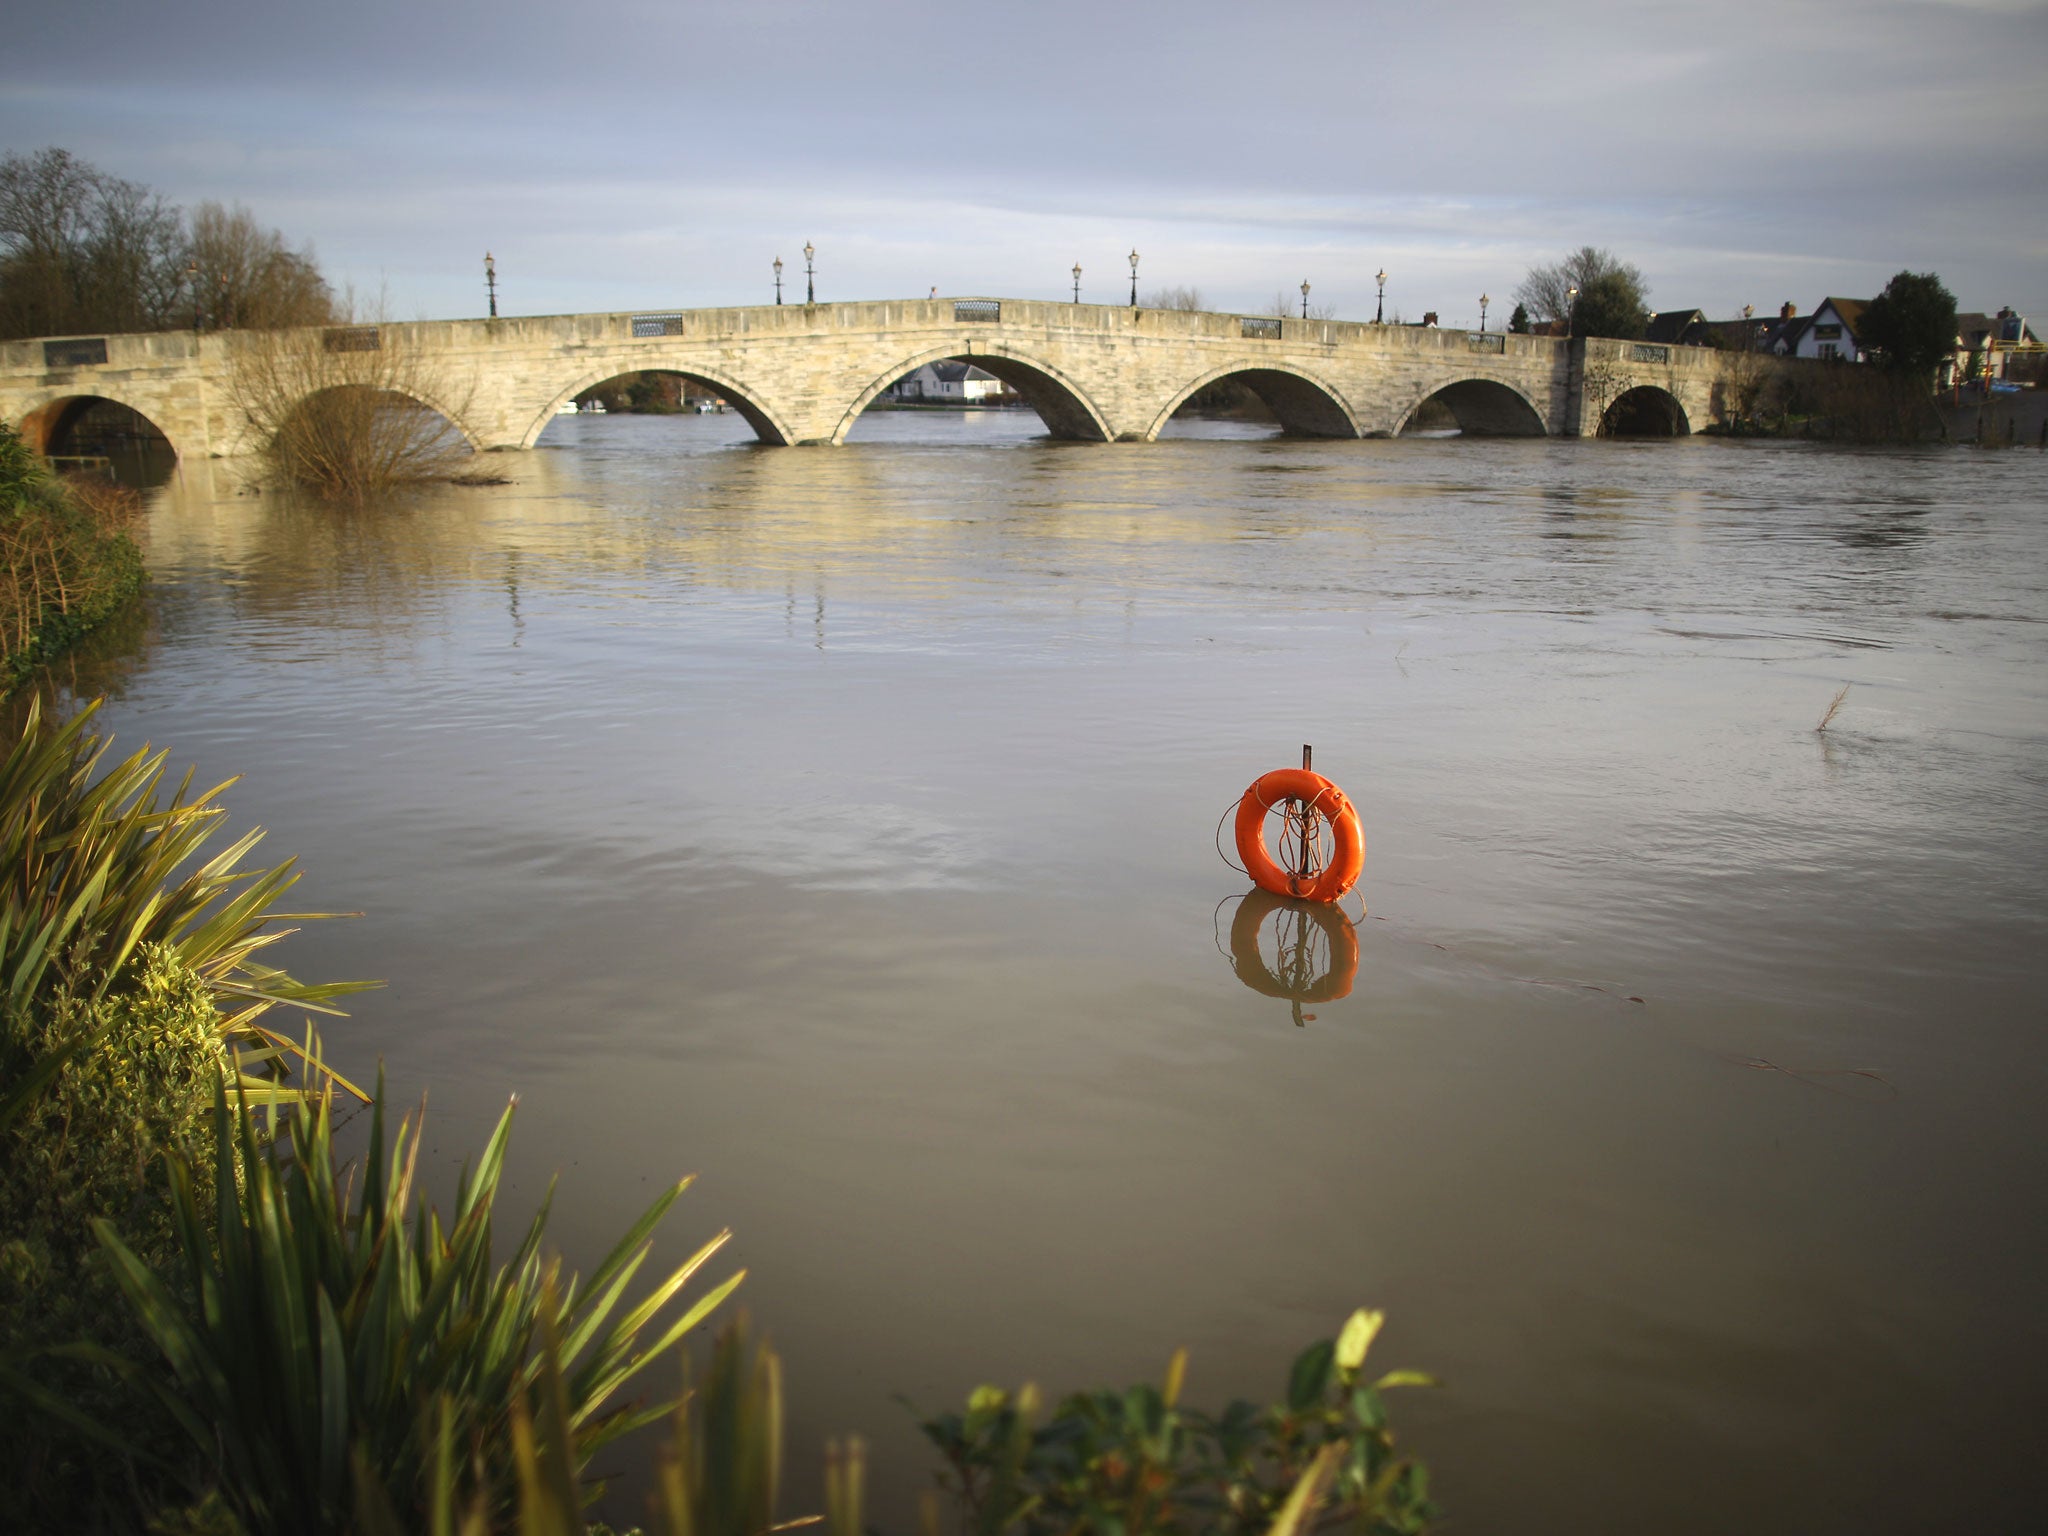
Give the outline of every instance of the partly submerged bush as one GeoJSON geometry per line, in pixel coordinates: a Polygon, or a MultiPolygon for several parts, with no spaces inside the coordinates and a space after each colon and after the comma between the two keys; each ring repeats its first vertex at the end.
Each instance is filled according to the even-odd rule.
{"type": "Polygon", "coordinates": [[[143,570],[139,551],[122,530],[135,508],[128,497],[72,487],[51,477],[18,433],[0,422],[0,695],[13,690],[40,665],[54,658],[132,599],[142,586],[143,570]]]}
{"type": "Polygon", "coordinates": [[[1029,1385],[1014,1394],[986,1385],[972,1395],[965,1412],[939,1415],[922,1426],[946,1463],[941,1485],[961,1508],[965,1528],[979,1536],[1014,1531],[1030,1536],[1091,1532],[1107,1536],[1207,1532],[1228,1536],[1314,1529],[1320,1522],[1345,1523],[1371,1536],[1424,1531],[1433,1515],[1425,1467],[1396,1453],[1382,1394],[1393,1387],[1430,1383],[1428,1376],[1402,1369],[1368,1379],[1363,1364],[1384,1314],[1360,1310],[1348,1319],[1338,1339],[1309,1346],[1294,1362],[1283,1402],[1263,1409],[1240,1399],[1214,1417],[1178,1406],[1186,1352],[1176,1353],[1162,1385],[1073,1394],[1040,1426],[1038,1393],[1029,1385]]]}
{"type": "MultiPolygon", "coordinates": [[[[922,1426],[945,1460],[937,1491],[926,1494],[917,1527],[923,1536],[1058,1533],[1062,1536],[1299,1536],[1340,1525],[1369,1536],[1413,1536],[1435,1517],[1423,1466],[1396,1453],[1381,1394],[1394,1387],[1430,1381],[1418,1372],[1396,1371],[1368,1380],[1362,1367],[1382,1314],[1359,1310],[1335,1340],[1314,1344],[1295,1360],[1284,1402],[1263,1409],[1238,1401],[1214,1418],[1177,1405],[1187,1357],[1177,1352],[1163,1385],[1074,1394],[1040,1426],[1036,1390],[977,1389],[963,1413],[943,1413],[922,1426]]],[[[660,1453],[646,1530],[650,1536],[745,1536],[822,1524],[824,1536],[861,1536],[866,1451],[858,1439],[827,1445],[824,1513],[776,1523],[782,1415],[780,1362],[772,1349],[751,1339],[744,1313],[720,1332],[702,1387],[687,1384],[660,1453]]],[[[584,1536],[578,1476],[549,1420],[559,1421],[557,1350],[544,1344],[538,1405],[516,1439],[517,1525],[494,1526],[473,1506],[461,1520],[448,1475],[441,1475],[435,1528],[476,1534],[516,1528],[521,1536],[584,1536]]]]}
{"type": "Polygon", "coordinates": [[[218,1094],[213,1112],[212,1203],[204,1159],[168,1154],[171,1203],[182,1253],[178,1279],[166,1282],[106,1221],[93,1223],[133,1307],[168,1368],[155,1385],[223,1503],[250,1533],[349,1533],[365,1526],[413,1531],[432,1525],[437,1491],[496,1520],[515,1503],[518,1437],[539,1422],[553,1426],[557,1454],[578,1472],[613,1438],[668,1414],[671,1401],[643,1408],[617,1401],[622,1388],[669,1351],[740,1283],[741,1271],[664,1317],[663,1312],[731,1234],[721,1232],[630,1306],[622,1299],[651,1250],[651,1232],[690,1180],[662,1193],[583,1284],[542,1251],[546,1200],[507,1259],[493,1254],[493,1212],[513,1111],[502,1116],[473,1173],[465,1165],[449,1219],[415,1197],[420,1126],[409,1119],[386,1141],[381,1086],[360,1177],[346,1177],[335,1159],[328,1097],[292,1109],[287,1140],[265,1146],[248,1103],[218,1094]]]}
{"type": "Polygon", "coordinates": [[[456,387],[404,326],[369,324],[327,330],[303,329],[244,333],[233,338],[229,395],[271,468],[283,480],[331,500],[360,502],[410,484],[451,478],[472,451],[450,420],[465,410],[470,392],[456,387]]]}

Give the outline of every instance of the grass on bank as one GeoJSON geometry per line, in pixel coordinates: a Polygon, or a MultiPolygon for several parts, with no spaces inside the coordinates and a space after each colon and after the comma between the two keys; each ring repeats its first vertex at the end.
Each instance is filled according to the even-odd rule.
{"type": "Polygon", "coordinates": [[[13,691],[39,667],[58,656],[138,594],[144,577],[140,553],[125,531],[139,511],[139,498],[120,487],[87,478],[58,480],[15,430],[0,422],[0,698],[13,691]]]}

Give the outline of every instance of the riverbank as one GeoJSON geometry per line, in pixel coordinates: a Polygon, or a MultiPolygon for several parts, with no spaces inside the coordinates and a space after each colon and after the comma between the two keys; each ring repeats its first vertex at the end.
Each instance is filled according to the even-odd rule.
{"type": "Polygon", "coordinates": [[[84,636],[123,608],[139,591],[144,577],[140,553],[124,529],[141,510],[136,494],[93,475],[62,479],[54,477],[17,434],[0,426],[0,697],[12,692],[37,669],[66,652],[84,636]]]}

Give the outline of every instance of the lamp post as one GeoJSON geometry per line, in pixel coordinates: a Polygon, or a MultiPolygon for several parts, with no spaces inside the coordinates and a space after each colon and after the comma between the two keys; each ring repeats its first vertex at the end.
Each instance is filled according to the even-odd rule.
{"type": "Polygon", "coordinates": [[[495,263],[493,255],[488,250],[484,260],[488,301],[489,318],[495,319],[498,315],[497,309],[495,263]]]}
{"type": "Polygon", "coordinates": [[[783,304],[782,288],[784,263],[778,255],[773,262],[775,303],[779,306],[783,304]]]}
{"type": "Polygon", "coordinates": [[[188,262],[185,274],[191,291],[193,311],[192,327],[196,335],[201,329],[200,291],[198,282],[199,270],[196,260],[188,262]]]}
{"type": "Polygon", "coordinates": [[[1078,305],[1080,282],[1082,274],[1082,267],[1077,261],[1072,269],[1073,289],[1073,302],[1078,305]]]}
{"type": "Polygon", "coordinates": [[[1300,287],[1302,298],[1302,317],[1305,321],[1308,317],[1308,305],[1311,286],[1308,280],[1304,279],[1300,287]]]}
{"type": "Polygon", "coordinates": [[[1131,271],[1131,291],[1130,304],[1134,309],[1138,302],[1137,291],[1137,276],[1140,258],[1134,247],[1128,258],[1131,271]]]}
{"type": "Polygon", "coordinates": [[[1384,290],[1387,279],[1387,274],[1383,268],[1376,273],[1376,282],[1378,289],[1378,296],[1376,308],[1375,324],[1383,324],[1383,312],[1384,290]]]}
{"type": "Polygon", "coordinates": [[[1569,287],[1567,293],[1568,304],[1567,317],[1567,338],[1571,337],[1575,330],[1575,315],[1576,299],[1579,289],[1575,285],[1569,287]]]}
{"type": "Polygon", "coordinates": [[[813,245],[807,240],[804,250],[806,261],[807,293],[807,304],[815,304],[814,275],[814,259],[815,251],[813,245]]]}
{"type": "Polygon", "coordinates": [[[1488,294],[1482,293],[1480,300],[1480,316],[1481,320],[1480,331],[1484,335],[1486,331],[1486,319],[1487,311],[1490,300],[1488,294]]]}

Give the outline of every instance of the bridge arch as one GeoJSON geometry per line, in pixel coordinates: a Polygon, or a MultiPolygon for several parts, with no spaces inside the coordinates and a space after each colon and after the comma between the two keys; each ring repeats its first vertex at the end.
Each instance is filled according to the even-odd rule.
{"type": "Polygon", "coordinates": [[[995,377],[1024,398],[1055,438],[1074,441],[1109,442],[1114,435],[1102,414],[1079,385],[1055,366],[1020,354],[1003,343],[982,351],[964,346],[934,348],[904,360],[870,382],[848,408],[828,441],[840,445],[861,414],[891,384],[928,363],[950,360],[966,361],[995,377]]]}
{"type": "Polygon", "coordinates": [[[1624,391],[1607,404],[1601,415],[1598,430],[1598,436],[1674,437],[1688,435],[1691,430],[1687,414],[1681,401],[1670,391],[1656,385],[1638,385],[1624,391]]]}
{"type": "Polygon", "coordinates": [[[142,427],[161,441],[173,458],[182,456],[170,434],[141,407],[115,393],[93,392],[54,395],[25,413],[16,425],[30,449],[44,455],[62,451],[72,430],[95,408],[104,405],[116,406],[132,415],[142,427]]]}
{"type": "Polygon", "coordinates": [[[1357,438],[1363,436],[1358,416],[1339,390],[1326,380],[1298,367],[1261,360],[1237,362],[1218,367],[1193,379],[1172,398],[1141,435],[1141,441],[1155,441],[1169,420],[1197,392],[1226,379],[1234,379],[1252,390],[1279,421],[1283,432],[1291,435],[1330,438],[1357,438]]]}
{"type": "Polygon", "coordinates": [[[1545,436],[1548,430],[1539,408],[1519,388],[1497,379],[1474,376],[1429,388],[1401,413],[1393,426],[1393,436],[1410,430],[1426,407],[1436,402],[1455,419],[1460,433],[1476,436],[1545,436]]]}
{"type": "Polygon", "coordinates": [[[646,372],[672,373],[704,385],[729,402],[754,431],[761,444],[786,447],[798,440],[786,420],[760,399],[757,392],[720,371],[637,354],[619,366],[608,366],[584,375],[549,399],[525,430],[517,447],[530,450],[554,418],[560,406],[586,391],[623,375],[646,372]]]}

